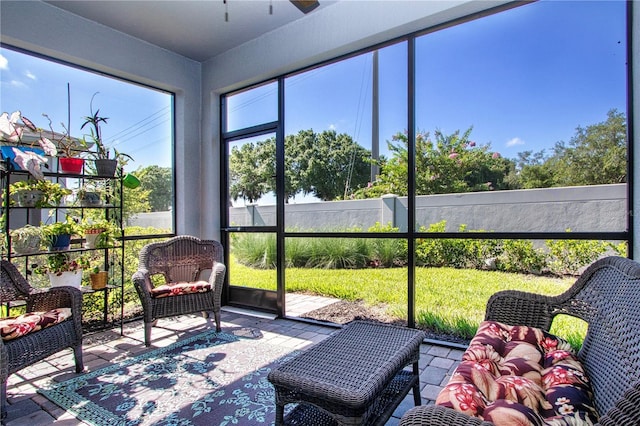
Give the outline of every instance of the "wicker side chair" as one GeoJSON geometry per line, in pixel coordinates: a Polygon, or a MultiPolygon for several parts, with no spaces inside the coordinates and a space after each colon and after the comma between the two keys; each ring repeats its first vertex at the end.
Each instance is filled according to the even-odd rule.
{"type": "MultiPolygon", "coordinates": [[[[588,331],[578,357],[590,378],[593,391],[593,401],[600,417],[598,425],[640,425],[640,263],[620,257],[609,257],[597,261],[590,265],[570,289],[558,296],[546,296],[511,290],[498,292],[488,300],[485,319],[513,325],[524,325],[549,330],[554,317],[559,314],[565,314],[582,319],[588,323],[588,331]]],[[[489,425],[493,424],[466,415],[445,407],[431,405],[416,407],[410,410],[402,417],[400,425],[489,425]]]]}
{"type": "Polygon", "coordinates": [[[222,289],[226,268],[224,264],[222,245],[218,241],[210,240],[202,240],[192,236],[178,236],[165,241],[146,245],[140,252],[138,269],[132,278],[142,304],[145,328],[145,345],[149,347],[151,340],[151,329],[158,319],[192,313],[202,312],[206,319],[209,312],[213,312],[216,324],[216,331],[220,331],[220,310],[222,289]],[[203,281],[211,285],[209,290],[202,292],[178,292],[158,297],[158,285],[170,289],[175,288],[186,283],[198,283],[203,281]]]}
{"type": "Polygon", "coordinates": [[[0,340],[0,392],[1,418],[6,418],[7,379],[10,375],[49,356],[67,348],[73,349],[75,360],[76,374],[84,370],[82,355],[82,295],[79,289],[71,287],[57,287],[46,290],[37,290],[32,288],[13,264],[3,259],[0,263],[0,303],[6,306],[9,302],[22,300],[26,302],[26,312],[45,312],[58,308],[71,308],[71,317],[59,323],[37,331],[33,331],[23,336],[6,341],[0,340]]]}

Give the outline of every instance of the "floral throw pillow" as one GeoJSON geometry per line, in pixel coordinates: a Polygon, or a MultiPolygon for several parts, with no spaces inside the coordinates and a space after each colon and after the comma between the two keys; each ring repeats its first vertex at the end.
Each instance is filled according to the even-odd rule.
{"type": "Polygon", "coordinates": [[[597,422],[598,415],[592,402],[591,386],[583,368],[569,344],[565,341],[540,329],[523,326],[512,326],[492,321],[486,321],[481,324],[450,381],[437,397],[436,404],[444,406],[492,422],[497,426],[518,425],[591,425],[597,422]]]}
{"type": "Polygon", "coordinates": [[[7,341],[15,339],[36,331],[46,328],[59,323],[71,317],[72,313],[70,308],[58,308],[47,312],[32,312],[13,317],[4,318],[0,319],[0,333],[2,340],[7,341]]]}
{"type": "Polygon", "coordinates": [[[151,290],[152,297],[158,298],[178,295],[182,294],[201,293],[211,291],[212,285],[205,281],[197,281],[195,282],[183,282],[164,284],[156,287],[151,290]]]}

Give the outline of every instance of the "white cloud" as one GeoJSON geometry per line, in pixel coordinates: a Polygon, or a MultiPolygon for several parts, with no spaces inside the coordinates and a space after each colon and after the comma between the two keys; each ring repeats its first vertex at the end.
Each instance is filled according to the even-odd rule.
{"type": "Polygon", "coordinates": [[[9,83],[11,86],[19,88],[27,87],[27,86],[24,82],[17,80],[11,80],[9,83]]]}
{"type": "Polygon", "coordinates": [[[507,147],[512,147],[521,145],[525,145],[525,141],[524,141],[518,137],[517,137],[510,139],[506,144],[507,147]]]}
{"type": "Polygon", "coordinates": [[[8,65],[8,61],[4,56],[0,54],[0,69],[5,70],[6,70],[9,68],[8,65]]]}
{"type": "Polygon", "coordinates": [[[334,124],[330,124],[329,127],[330,130],[336,130],[336,125],[334,124]]]}
{"type": "Polygon", "coordinates": [[[32,73],[33,72],[27,70],[25,73],[25,76],[30,79],[33,80],[37,80],[37,79],[36,75],[32,73]]]}

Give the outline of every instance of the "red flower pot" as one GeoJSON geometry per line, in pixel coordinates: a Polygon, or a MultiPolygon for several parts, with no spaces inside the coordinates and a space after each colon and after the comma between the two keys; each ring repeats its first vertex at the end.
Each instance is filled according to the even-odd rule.
{"type": "Polygon", "coordinates": [[[59,160],[59,165],[60,171],[66,173],[79,174],[82,172],[84,161],[85,160],[81,158],[61,157],[59,160]]]}

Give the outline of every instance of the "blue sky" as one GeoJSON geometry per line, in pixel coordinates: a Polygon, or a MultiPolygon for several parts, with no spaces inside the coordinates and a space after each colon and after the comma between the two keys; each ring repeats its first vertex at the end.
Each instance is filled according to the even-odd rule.
{"type": "MultiPolygon", "coordinates": [[[[432,132],[437,128],[447,134],[473,126],[472,140],[485,144],[509,158],[516,158],[518,152],[548,150],[558,141],[569,142],[577,127],[603,122],[609,109],[626,110],[625,27],[625,3],[619,1],[575,3],[577,2],[541,2],[524,6],[420,37],[416,43],[416,122],[418,130],[432,132]]],[[[369,148],[371,135],[371,53],[292,77],[286,88],[287,132],[313,126],[315,131],[332,128],[351,135],[363,145],[369,148]]],[[[406,90],[406,42],[380,50],[380,135],[381,151],[385,151],[385,143],[393,134],[406,128],[407,105],[406,90]]]]}
{"type": "MultiPolygon", "coordinates": [[[[482,144],[491,144],[492,149],[509,158],[515,158],[518,152],[548,150],[558,141],[568,142],[578,127],[604,121],[608,110],[615,108],[624,112],[626,102],[624,1],[544,1],[527,5],[430,34],[417,39],[416,123],[419,130],[433,132],[436,128],[447,134],[473,126],[472,140],[482,144]]],[[[171,105],[167,94],[17,53],[7,49],[0,49],[0,110],[9,112],[19,109],[40,126],[47,125],[41,113],[45,112],[53,118],[55,128],[67,120],[67,83],[71,84],[71,129],[74,136],[81,135],[82,118],[89,113],[89,103],[93,93],[98,92],[93,105],[110,121],[103,129],[105,141],[137,159],[127,168],[131,170],[141,165],[157,164],[168,167],[171,163],[170,136],[171,105]]],[[[363,146],[371,148],[371,115],[372,55],[369,53],[288,78],[286,85],[286,132],[291,133],[310,128],[319,131],[330,129],[349,134],[363,146]]],[[[386,140],[407,127],[406,72],[406,46],[404,42],[380,50],[380,149],[386,153],[386,140]]],[[[274,84],[231,99],[232,127],[275,120],[276,92],[274,84]]]]}
{"type": "Polygon", "coordinates": [[[109,146],[131,155],[135,159],[126,166],[127,172],[148,165],[172,166],[171,139],[171,96],[166,93],[48,61],[4,48],[0,50],[0,110],[10,113],[18,110],[40,127],[48,129],[48,120],[41,115],[45,113],[52,119],[54,131],[62,131],[61,123],[68,124],[67,104],[67,84],[69,84],[71,102],[70,127],[72,136],[79,137],[88,133],[88,128],[80,130],[84,117],[90,115],[91,97],[98,92],[93,101],[93,110],[100,109],[100,116],[109,118],[107,124],[101,126],[104,141],[109,146]]]}

